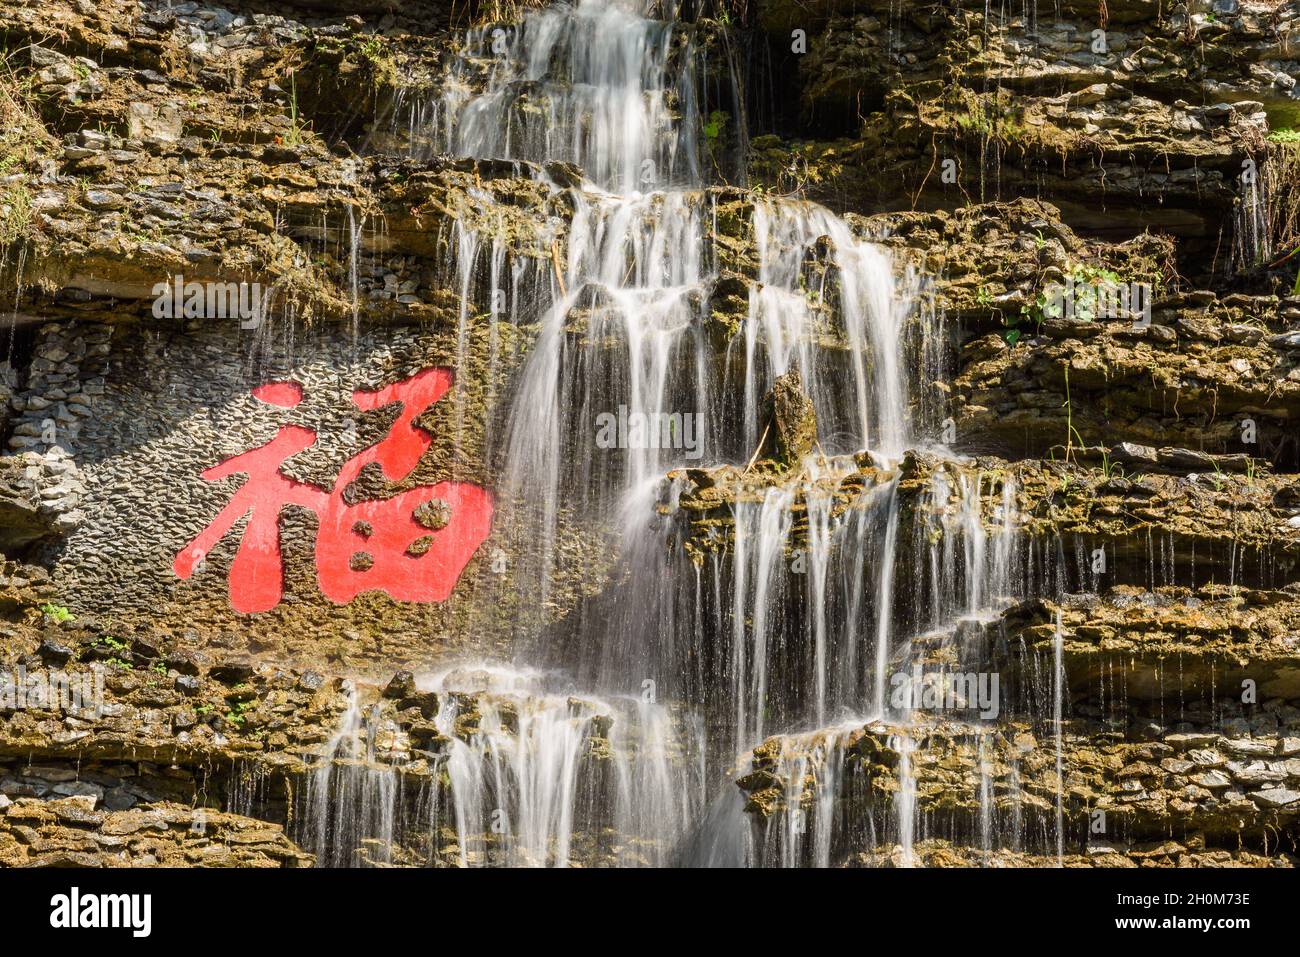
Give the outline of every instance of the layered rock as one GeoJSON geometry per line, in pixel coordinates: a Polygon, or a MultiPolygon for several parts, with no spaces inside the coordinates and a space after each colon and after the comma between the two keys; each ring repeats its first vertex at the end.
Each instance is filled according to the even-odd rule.
{"type": "MultiPolygon", "coordinates": [[[[1072,719],[1056,739],[1054,731],[1012,719],[980,726],[924,723],[893,726],[875,723],[856,730],[773,738],[754,750],[749,771],[738,779],[764,854],[808,853],[814,837],[829,842],[830,864],[871,863],[874,855],[858,853],[859,834],[898,834],[901,814],[906,814],[918,840],[947,840],[977,861],[981,850],[990,862],[1047,863],[1083,863],[1123,866],[1110,858],[1168,857],[1179,866],[1227,862],[1222,854],[1197,860],[1210,847],[1229,852],[1245,843],[1259,863],[1293,864],[1287,835],[1293,834],[1300,808],[1296,763],[1295,704],[1278,701],[1263,712],[1281,730],[1229,739],[1213,732],[1143,733],[1139,727],[1129,731],[1138,741],[1121,742],[1107,734],[1108,725],[1072,719]],[[1065,830],[1060,858],[1040,835],[1050,834],[1058,814],[1065,830]],[[781,827],[793,814],[799,823],[794,830],[781,827]]],[[[900,850],[904,856],[916,853],[909,842],[900,850]]],[[[890,859],[889,845],[875,858],[890,859]]]]}
{"type": "Polygon", "coordinates": [[[97,811],[93,799],[68,797],[44,801],[21,797],[0,807],[0,867],[242,867],[267,868],[311,866],[313,859],[286,838],[280,827],[225,812],[199,810],[176,804],[143,805],[131,810],[97,811]]]}
{"type": "Polygon", "coordinates": [[[1268,149],[1269,133],[1295,130],[1299,62],[1287,42],[1296,12],[1273,3],[1087,4],[999,12],[975,3],[901,11],[885,3],[793,5],[776,0],[759,5],[758,20],[769,33],[773,56],[798,73],[798,108],[807,122],[793,137],[756,141],[755,171],[789,186],[797,183],[830,200],[852,195],[857,203],[900,203],[901,196],[947,207],[977,199],[1030,195],[1061,204],[1071,225],[1126,233],[1132,225],[1131,209],[1141,210],[1141,223],[1171,229],[1192,241],[1186,249],[1212,252],[1222,219],[1238,204],[1256,201],[1240,178],[1244,162],[1275,163],[1274,188],[1285,157],[1268,149]],[[792,52],[794,30],[803,31],[805,52],[792,52]],[[824,131],[837,122],[846,134],[829,142],[824,131]]]}
{"type": "MultiPolygon", "coordinates": [[[[846,230],[806,243],[780,314],[801,313],[825,383],[853,368],[843,247],[869,240],[891,255],[916,446],[899,457],[844,453],[797,373],[773,369],[774,386],[750,442],[668,475],[646,566],[617,564],[618,538],[578,508],[560,516],[545,601],[522,595],[516,570],[534,544],[498,527],[448,604],[410,604],[373,591],[344,606],[324,601],[311,555],[319,522],[293,508],[275,525],[285,558],[283,605],[253,617],[230,609],[231,536],[184,582],[171,564],[240,485],[203,481],[202,471],[297,427],[317,440],[283,467],[286,478],[329,489],[343,464],[387,435],[395,410],[362,413],[354,396],[434,366],[455,369],[456,391],[419,422],[440,440],[400,482],[364,474],[350,491],[380,498],[447,479],[494,486],[510,443],[507,415],[546,306],[580,292],[559,326],[577,377],[626,352],[610,288],[569,289],[573,214],[605,196],[572,164],[448,158],[443,99],[490,86],[495,9],[466,11],[473,38],[437,3],[386,12],[352,0],[300,0],[278,15],[190,3],[5,3],[0,120],[0,293],[13,328],[0,377],[0,614],[0,833],[0,864],[257,866],[665,863],[682,834],[623,815],[618,790],[720,758],[741,712],[767,735],[853,698],[855,713],[875,706],[867,667],[997,671],[1009,695],[998,719],[859,720],[819,733],[768,738],[736,774],[758,861],[845,864],[1202,866],[1291,864],[1300,806],[1296,618],[1299,302],[1292,292],[1298,100],[1293,7],[1266,3],[1065,3],[1004,18],[976,2],[907,8],[881,2],[758,3],[756,29],[703,18],[672,34],[668,58],[680,69],[688,35],[706,54],[694,86],[665,100],[672,112],[697,95],[708,184],[677,195],[700,221],[709,279],[687,293],[701,351],[664,362],[718,369],[726,415],[745,403],[736,359],[757,322],[764,262],[794,235],[760,234],[762,216],[810,211],[773,194],[793,189],[845,212],[846,230]],[[560,648],[594,671],[583,623],[648,592],[619,622],[625,646],[658,629],[657,654],[636,659],[642,699],[499,686],[491,670],[468,669],[430,691],[430,668],[453,658],[510,657],[520,634],[560,648]],[[571,822],[498,830],[485,770],[559,747],[581,800],[571,822]],[[173,281],[255,284],[270,297],[246,315],[208,317],[158,310],[173,281]],[[1054,315],[1048,290],[1067,281],[1146,287],[1151,316],[1054,315]],[[897,593],[898,646],[872,648],[876,576],[897,593]],[[102,697],[68,708],[16,695],[18,677],[41,688],[73,679],[102,697]],[[295,403],[262,402],[250,388],[290,380],[302,390],[295,403]],[[745,116],[732,79],[780,92],[745,116]],[[687,730],[698,719],[712,738],[701,759],[687,730]],[[733,674],[765,652],[772,672],[733,674]],[[654,687],[675,699],[654,712],[654,687]]],[[[698,783],[683,773],[659,811],[687,819],[698,783]]],[[[788,346],[767,330],[751,344],[758,365],[788,346]]],[[[527,90],[520,109],[547,108],[527,90]]]]}

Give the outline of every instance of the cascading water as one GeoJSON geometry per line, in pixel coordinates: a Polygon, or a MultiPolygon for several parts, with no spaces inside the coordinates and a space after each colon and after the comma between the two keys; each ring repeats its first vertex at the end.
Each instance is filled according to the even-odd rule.
{"type": "Polygon", "coordinates": [[[691,751],[698,751],[698,729],[678,720],[667,708],[644,699],[596,700],[553,689],[548,675],[494,667],[459,668],[429,680],[443,702],[435,723],[448,739],[447,773],[461,865],[563,866],[569,863],[576,835],[584,837],[587,857],[596,852],[619,864],[660,864],[698,808],[700,783],[691,751]],[[601,846],[608,831],[618,835],[618,846],[601,846]]]}
{"type": "Polygon", "coordinates": [[[694,184],[699,178],[696,125],[680,120],[694,118],[693,56],[674,57],[678,37],[673,19],[655,20],[647,16],[654,3],[583,0],[573,6],[560,4],[527,13],[522,24],[512,30],[497,26],[472,30],[438,97],[410,112],[412,134],[448,155],[573,163],[595,184],[627,195],[678,177],[694,184]],[[474,96],[470,88],[482,84],[486,91],[474,96]],[[489,63],[486,79],[481,79],[484,63],[489,63]]]}
{"type": "MultiPolygon", "coordinates": [[[[572,163],[585,178],[567,190],[573,210],[567,234],[567,266],[556,268],[555,299],[538,314],[539,336],[517,385],[505,443],[503,499],[515,507],[526,569],[543,604],[556,566],[560,525],[577,514],[590,534],[641,523],[665,470],[699,460],[743,460],[754,447],[758,404],[776,376],[797,367],[827,425],[823,437],[830,448],[901,451],[907,438],[906,393],[901,372],[900,326],[909,309],[898,300],[888,255],[854,236],[846,223],[814,204],[770,199],[753,208],[758,270],[745,323],[719,371],[702,307],[719,274],[709,235],[717,200],[704,189],[699,163],[692,31],[670,18],[652,19],[655,4],[585,1],[529,13],[517,29],[472,30],[433,107],[422,109],[425,141],[460,156],[527,161],[552,172],[554,163],[572,163]],[[647,421],[649,435],[629,439],[621,425],[617,455],[602,446],[596,423],[602,415],[647,421]],[[816,296],[805,293],[806,259],[830,251],[816,296]],[[842,307],[833,318],[826,302],[831,273],[842,307]],[[811,342],[831,334],[843,344],[840,350],[818,350],[811,342]],[[846,397],[839,384],[846,374],[855,386],[846,397]],[[482,81],[485,91],[471,95],[471,76],[482,81]]],[[[457,255],[471,264],[476,252],[462,241],[457,255]]]]}
{"type": "MultiPolygon", "coordinates": [[[[644,698],[577,696],[560,676],[490,665],[461,666],[423,679],[418,696],[437,705],[430,721],[440,740],[436,752],[415,750],[381,717],[379,705],[363,706],[356,688],[347,688],[347,706],[307,777],[298,836],[324,866],[385,865],[396,863],[448,863],[463,866],[565,866],[581,844],[582,859],[616,865],[663,864],[702,806],[701,730],[691,716],[644,698]]],[[[240,781],[231,806],[248,807],[255,801],[257,781],[240,781]]]]}
{"type": "Polygon", "coordinates": [[[901,369],[900,324],[911,304],[898,302],[890,258],[878,247],[855,238],[846,222],[812,203],[766,200],[755,205],[754,229],[760,266],[757,284],[751,288],[749,313],[743,338],[745,379],[745,417],[747,446],[757,444],[758,401],[772,380],[792,367],[798,368],[818,414],[819,430],[830,451],[854,451],[869,447],[883,455],[898,456],[910,438],[906,409],[908,394],[901,369]],[[801,284],[808,253],[829,242],[840,304],[834,317],[843,327],[835,330],[823,308],[829,292],[824,273],[812,303],[801,284]],[[819,336],[829,332],[843,336],[847,357],[840,357],[815,345],[819,336]],[[766,349],[765,365],[757,354],[761,343],[766,349]]]}
{"type": "Polygon", "coordinates": [[[1056,790],[1056,851],[1058,863],[1062,862],[1064,829],[1063,822],[1064,792],[1064,780],[1062,728],[1064,697],[1063,639],[1060,615],[1058,611],[1055,624],[1053,646],[1053,712],[1056,790]]]}
{"type": "Polygon", "coordinates": [[[355,689],[347,690],[348,705],[314,769],[307,778],[301,836],[304,846],[311,848],[322,866],[342,867],[360,864],[383,865],[391,863],[395,837],[401,830],[429,827],[428,822],[407,821],[408,809],[402,776],[393,764],[376,759],[376,722],[368,720],[355,689]]]}
{"type": "MultiPolygon", "coordinates": [[[[518,635],[518,659],[560,666],[573,677],[557,679],[526,668],[477,670],[491,680],[466,687],[462,668],[424,683],[440,696],[437,728],[445,740],[443,828],[430,818],[434,849],[453,841],[459,864],[564,865],[579,857],[611,863],[831,864],[845,840],[897,848],[897,863],[912,864],[918,821],[914,775],[921,731],[910,705],[896,703],[897,675],[938,649],[959,665],[982,666],[987,653],[965,623],[989,621],[1017,587],[1015,483],[939,450],[921,510],[904,509],[903,459],[938,421],[927,383],[936,349],[915,295],[918,281],[831,211],[800,200],[763,197],[749,206],[755,263],[743,316],[721,349],[709,328],[710,296],[724,276],[714,239],[720,199],[700,173],[692,30],[649,0],[584,0],[527,13],[520,27],[472,30],[435,96],[402,104],[412,155],[444,154],[521,163],[572,211],[562,241],[549,249],[553,273],[527,296],[500,243],[458,223],[449,247],[460,294],[459,356],[466,356],[477,279],[485,273],[493,291],[490,321],[536,326],[537,335],[509,398],[498,516],[515,534],[518,588],[541,609],[574,549],[598,540],[618,549],[622,575],[607,604],[574,614],[564,653],[546,647],[552,636],[518,635]],[[764,397],[778,377],[796,371],[817,416],[817,452],[786,479],[734,504],[732,540],[703,565],[676,560],[678,484],[663,477],[677,466],[745,465],[768,438],[761,420],[764,397]],[[899,780],[885,817],[851,821],[841,806],[845,791],[858,786],[849,750],[867,722],[886,722],[899,780]],[[776,731],[782,754],[770,772],[783,783],[784,811],[755,826],[728,775],[759,767],[756,748],[776,731]],[[876,477],[850,490],[855,455],[874,464],[876,477]],[[989,532],[989,496],[1001,493],[989,532]],[[496,296],[510,272],[509,296],[496,296]]],[[[992,809],[982,784],[980,829],[986,851],[994,843],[992,809]]],[[[316,791],[338,790],[323,768],[316,791]]],[[[383,817],[362,829],[383,839],[383,817]]]]}
{"type": "Polygon", "coordinates": [[[504,847],[497,852],[504,862],[537,865],[549,863],[568,864],[580,765],[589,744],[592,720],[599,716],[587,704],[543,697],[511,702],[523,707],[507,709],[502,701],[489,699],[479,704],[478,726],[464,742],[455,736],[455,721],[461,714],[460,702],[449,697],[438,717],[438,725],[449,737],[448,773],[455,811],[461,865],[487,861],[492,851],[472,845],[486,842],[486,835],[500,835],[504,847]]]}

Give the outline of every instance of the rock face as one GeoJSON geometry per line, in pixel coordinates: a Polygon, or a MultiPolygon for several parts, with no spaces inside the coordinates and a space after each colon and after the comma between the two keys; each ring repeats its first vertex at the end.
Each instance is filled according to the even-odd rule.
{"type": "Polygon", "coordinates": [[[0,755],[0,866],[791,865],[1292,866],[1300,830],[1300,245],[1300,65],[1295,4],[1207,0],[1013,5],[761,0],[669,22],[647,4],[497,7],[293,0],[276,13],[218,4],[0,0],[0,755]]]}
{"type": "Polygon", "coordinates": [[[957,192],[980,199],[1025,195],[1049,198],[1069,211],[1072,223],[1095,229],[1127,229],[1135,216],[1186,237],[1188,262],[1212,253],[1221,219],[1232,214],[1243,157],[1287,163],[1267,148],[1270,131],[1295,129],[1297,114],[1296,78],[1300,65],[1285,40],[1296,13],[1285,4],[1193,2],[1166,7],[1152,3],[1062,4],[1050,10],[1034,7],[1002,15],[979,4],[961,3],[903,12],[885,2],[797,4],[774,0],[760,5],[759,19],[799,81],[785,86],[797,100],[787,107],[803,119],[798,135],[757,142],[761,166],[793,183],[802,180],[820,197],[849,194],[902,207],[924,195],[948,206],[957,192]],[[807,55],[789,56],[791,29],[805,30],[807,55]],[[961,175],[942,177],[943,161],[950,159],[961,175]],[[838,125],[842,137],[825,135],[838,125]]]}
{"type": "MultiPolygon", "coordinates": [[[[770,860],[815,853],[780,823],[830,797],[851,802],[858,810],[856,832],[891,831],[901,788],[908,787],[926,832],[943,832],[936,844],[973,847],[971,863],[979,862],[982,839],[987,862],[997,862],[995,831],[1028,818],[1047,822],[1059,812],[1069,824],[1070,866],[1216,866],[1233,861],[1231,852],[1211,849],[1254,831],[1257,842],[1268,829],[1292,830],[1300,801],[1292,779],[1297,769],[1281,739],[1258,735],[1231,740],[1212,733],[1180,733],[1133,744],[1098,744],[1094,738],[1103,730],[1077,721],[1058,746],[1038,739],[1029,727],[1012,723],[974,735],[968,728],[939,726],[918,730],[869,725],[827,742],[773,738],[754,751],[753,769],[737,782],[748,798],[748,810],[764,819],[764,856],[770,860]],[[839,760],[837,795],[819,794],[828,777],[816,763],[839,760]],[[1170,832],[1190,836],[1169,841],[1170,832]]],[[[850,834],[842,834],[821,863],[875,864],[850,834]]],[[[1266,866],[1282,859],[1247,854],[1244,861],[1266,866]]],[[[876,855],[901,864],[899,851],[876,855]]]]}
{"type": "Polygon", "coordinates": [[[4,528],[0,536],[0,546],[6,554],[18,555],[35,543],[62,537],[77,527],[82,516],[79,507],[84,490],[75,461],[56,445],[43,455],[30,452],[0,459],[0,468],[5,473],[0,485],[0,514],[4,520],[4,528]]]}
{"type": "Polygon", "coordinates": [[[768,460],[788,466],[797,464],[813,452],[817,439],[816,414],[812,401],[803,390],[798,371],[793,371],[777,378],[772,389],[764,399],[763,410],[764,420],[763,431],[766,438],[755,453],[768,460]]]}
{"type": "Polygon", "coordinates": [[[3,866],[80,867],[309,867],[313,859],[292,844],[276,826],[222,812],[197,811],[187,806],[165,804],[113,811],[95,810],[96,800],[91,796],[40,800],[22,797],[0,810],[0,862],[3,866]]]}

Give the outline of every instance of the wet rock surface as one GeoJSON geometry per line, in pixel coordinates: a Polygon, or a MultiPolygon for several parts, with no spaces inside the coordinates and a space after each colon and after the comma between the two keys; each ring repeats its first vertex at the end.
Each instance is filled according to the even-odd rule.
{"type": "MultiPolygon", "coordinates": [[[[799,853],[779,824],[791,815],[836,813],[846,804],[857,828],[889,831],[898,801],[911,801],[916,809],[918,837],[978,848],[982,837],[989,860],[1026,867],[1047,862],[996,850],[999,828],[1018,827],[1027,818],[1047,821],[1059,813],[1067,829],[1065,866],[1222,866],[1232,863],[1243,839],[1267,846],[1269,831],[1291,832],[1300,804],[1287,734],[1296,716],[1295,704],[1274,700],[1254,734],[1244,724],[1237,739],[1196,730],[1195,721],[1180,720],[1181,731],[1160,732],[1138,711],[1128,736],[1146,739],[1122,744],[1110,736],[1123,730],[1123,719],[1097,723],[1075,718],[1063,732],[1059,743],[1028,724],[1012,721],[979,727],[936,724],[933,728],[871,726],[835,735],[770,739],[753,752],[750,771],[737,781],[769,852],[799,853]],[[843,760],[833,779],[819,765],[829,759],[843,760]]],[[[1245,861],[1259,865],[1294,866],[1294,850],[1285,839],[1273,854],[1246,854],[1245,861]]],[[[849,836],[844,845],[831,849],[831,864],[865,864],[872,856],[857,853],[849,836]]]]}
{"type": "MultiPolygon", "coordinates": [[[[355,397],[436,365],[454,371],[454,389],[417,423],[437,440],[406,475],[365,471],[341,494],[384,500],[421,485],[470,481],[538,508],[548,489],[503,487],[528,362],[553,332],[566,344],[553,376],[578,388],[626,353],[628,295],[677,287],[677,272],[599,283],[581,258],[610,193],[572,161],[458,156],[447,110],[493,84],[492,32],[502,11],[338,0],[287,3],[274,13],[239,5],[0,1],[0,328],[0,773],[0,866],[621,865],[691,860],[683,834],[639,821],[625,795],[709,760],[665,734],[753,711],[744,767],[727,767],[724,797],[742,799],[755,862],[883,866],[1292,866],[1300,821],[1300,444],[1300,300],[1294,295],[1300,93],[1294,4],[1115,2],[999,13],[986,5],[764,0],[737,21],[702,16],[663,37],[669,67],[696,85],[700,124],[687,141],[709,172],[670,194],[700,235],[656,233],[669,192],[654,175],[609,273],[635,274],[637,241],[711,264],[682,293],[698,353],[667,349],[636,374],[721,371],[678,412],[710,411],[704,460],[669,470],[653,511],[653,561],[629,570],[592,497],[558,512],[542,592],[521,585],[535,543],[502,522],[470,562],[450,603],[407,603],[375,589],[344,605],[324,599],[314,556],[320,521],[299,507],[277,518],[285,600],[257,616],[230,607],[238,527],[183,581],[172,563],[246,480],[201,473],[294,427],[315,435],[282,475],[323,489],[394,427],[399,409],[362,409],[355,397]],[[826,382],[847,389],[863,342],[846,313],[898,310],[910,444],[888,456],[826,404],[826,382]],[[1001,714],[831,726],[836,699],[875,706],[868,667],[993,670],[1008,692],[1001,714]],[[607,676],[625,650],[679,644],[635,659],[608,699],[509,683],[481,668],[430,677],[447,662],[574,649],[603,618],[619,648],[579,648],[582,677],[607,676]],[[538,755],[561,758],[581,810],[531,844],[492,817],[510,802],[483,784],[501,765],[525,782],[538,755]],[[1059,315],[1047,292],[1059,283],[1143,285],[1150,315],[1059,315]],[[851,271],[869,242],[887,254],[900,291],[882,307],[851,271]],[[242,284],[221,316],[188,302],[187,284],[242,284]],[[781,90],[741,124],[731,83],[781,90]],[[851,644],[893,612],[905,649],[851,644]],[[761,635],[773,662],[760,707],[750,644],[761,635]],[[843,214],[841,233],[785,195],[796,193],[843,214]],[[905,596],[880,618],[861,582],[905,596]],[[298,400],[263,402],[251,389],[292,381],[298,400]],[[575,293],[553,330],[538,318],[575,293]],[[706,62],[684,74],[688,35],[706,62]],[[897,556],[895,580],[880,579],[884,549],[897,556]],[[824,732],[776,735],[780,722],[824,732]]],[[[512,104],[522,125],[557,108],[556,91],[530,79],[512,104]]],[[[692,779],[662,810],[677,822],[701,811],[692,779]]],[[[589,433],[588,408],[568,393],[566,429],[589,433]]],[[[662,101],[670,121],[697,107],[679,90],[662,101]]],[[[414,517],[432,535],[448,523],[436,507],[414,517]]],[[[869,420],[882,396],[854,396],[869,420]]]]}
{"type": "Polygon", "coordinates": [[[130,810],[97,810],[93,794],[44,800],[21,797],[0,809],[0,867],[244,867],[267,868],[312,866],[312,858],[286,838],[279,827],[230,813],[199,811],[177,804],[142,805],[130,810]]]}

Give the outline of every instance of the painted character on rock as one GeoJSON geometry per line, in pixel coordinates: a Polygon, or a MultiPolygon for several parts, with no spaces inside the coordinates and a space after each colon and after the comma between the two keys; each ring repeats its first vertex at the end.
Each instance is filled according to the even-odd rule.
{"type": "MultiPolygon", "coordinates": [[[[396,600],[416,602],[446,601],[467,564],[489,533],[493,510],[492,493],[471,483],[447,482],[412,488],[389,498],[350,502],[347,490],[368,465],[377,465],[390,484],[407,478],[432,443],[433,436],[415,421],[447,392],[453,380],[450,369],[432,368],[377,390],[355,390],[352,399],[358,408],[369,412],[399,402],[403,409],[385,437],[346,461],[332,489],[295,480],[280,471],[285,460],[315,444],[316,432],[297,425],[282,426],[270,442],[228,459],[200,473],[209,482],[244,473],[248,478],[212,522],[174,557],[173,569],[181,579],[188,579],[210,549],[246,514],[249,520],[230,570],[229,589],[233,609],[245,613],[268,611],[280,603],[284,584],[278,516],[285,506],[299,506],[315,512],[319,522],[315,553],[317,576],[322,593],[334,603],[347,603],[364,591],[383,591],[396,600]]],[[[254,398],[287,409],[302,401],[302,387],[294,382],[275,382],[252,389],[254,398]]]]}

